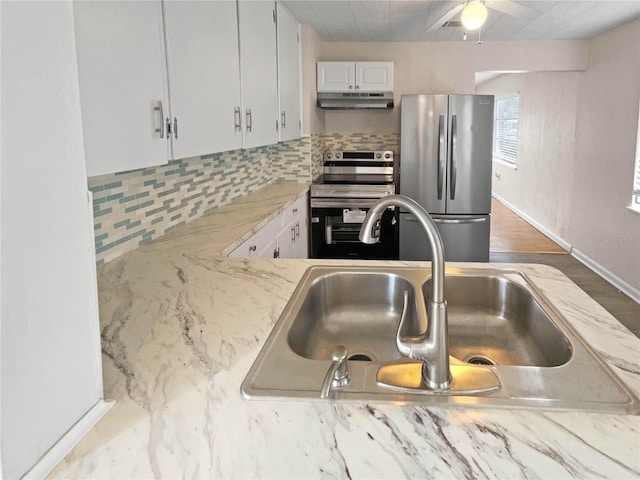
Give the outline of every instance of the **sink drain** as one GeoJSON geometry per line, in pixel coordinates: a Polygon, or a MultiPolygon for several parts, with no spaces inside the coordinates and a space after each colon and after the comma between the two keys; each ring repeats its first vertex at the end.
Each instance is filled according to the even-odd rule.
{"type": "Polygon", "coordinates": [[[360,353],[356,353],[348,357],[348,360],[353,361],[372,361],[371,357],[365,354],[360,353]]]}
{"type": "Polygon", "coordinates": [[[485,355],[479,354],[473,354],[463,358],[466,363],[477,365],[497,365],[497,362],[485,355]]]}

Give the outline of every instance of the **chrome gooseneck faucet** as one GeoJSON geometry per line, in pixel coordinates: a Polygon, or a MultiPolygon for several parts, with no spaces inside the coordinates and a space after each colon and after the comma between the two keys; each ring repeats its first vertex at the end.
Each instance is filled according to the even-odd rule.
{"type": "Polygon", "coordinates": [[[402,322],[399,326],[396,338],[397,347],[401,354],[423,362],[422,371],[423,380],[428,388],[436,390],[447,390],[451,384],[451,375],[449,365],[447,330],[447,305],[444,296],[444,272],[445,268],[443,242],[439,233],[429,214],[416,202],[408,197],[400,195],[391,195],[382,198],[370,208],[362,224],[359,237],[362,242],[370,244],[376,243],[380,235],[380,219],[385,209],[392,206],[396,206],[406,209],[414,215],[425,230],[429,240],[432,254],[432,287],[431,298],[428,305],[428,325],[427,330],[422,336],[406,337],[400,337],[402,322]]]}

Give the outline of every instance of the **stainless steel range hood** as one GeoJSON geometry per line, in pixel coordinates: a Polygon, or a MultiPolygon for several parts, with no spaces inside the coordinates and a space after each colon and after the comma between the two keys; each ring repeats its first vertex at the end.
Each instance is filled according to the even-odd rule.
{"type": "Polygon", "coordinates": [[[332,92],[318,92],[317,97],[317,106],[324,109],[392,109],[394,106],[393,92],[370,92],[354,93],[332,92]]]}

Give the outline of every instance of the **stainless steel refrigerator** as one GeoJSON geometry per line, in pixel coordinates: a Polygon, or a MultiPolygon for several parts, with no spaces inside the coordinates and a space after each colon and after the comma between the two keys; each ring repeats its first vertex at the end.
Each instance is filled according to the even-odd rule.
{"type": "MultiPolygon", "coordinates": [[[[446,261],[488,261],[490,226],[494,97],[489,95],[401,95],[401,142],[399,192],[414,199],[430,213],[443,239],[446,261]]],[[[431,260],[430,251],[426,234],[410,213],[399,211],[399,256],[401,260],[431,260]]]]}

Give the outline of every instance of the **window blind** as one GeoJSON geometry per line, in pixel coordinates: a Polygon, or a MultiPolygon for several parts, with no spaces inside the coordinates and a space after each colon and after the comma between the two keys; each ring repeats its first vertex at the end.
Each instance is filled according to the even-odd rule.
{"type": "Polygon", "coordinates": [[[518,146],[518,128],[519,106],[519,95],[515,95],[497,100],[495,106],[494,145],[494,155],[504,161],[514,164],[516,163],[518,146]]]}

